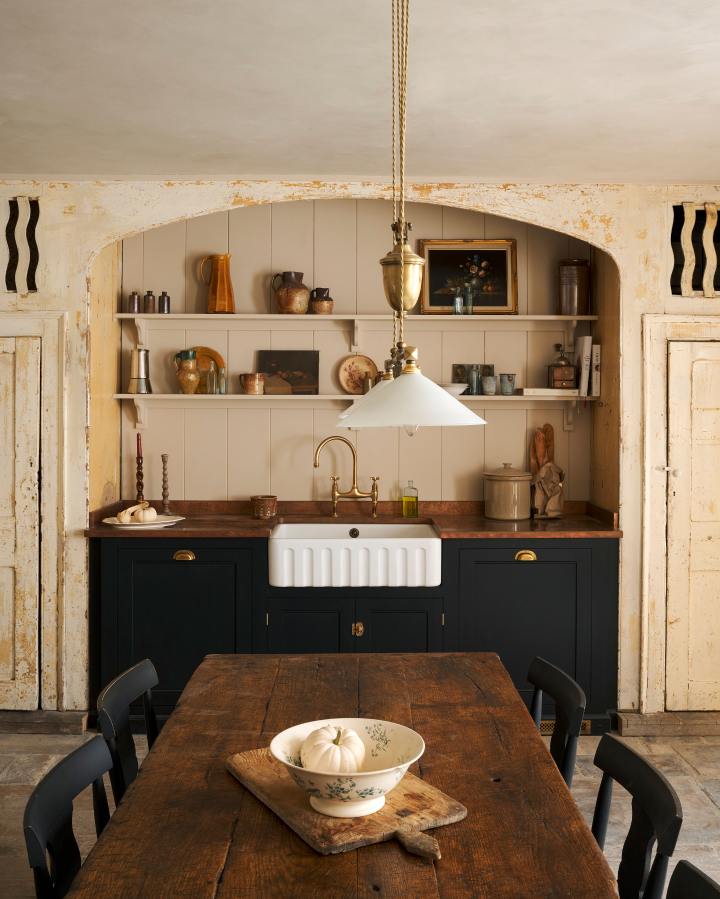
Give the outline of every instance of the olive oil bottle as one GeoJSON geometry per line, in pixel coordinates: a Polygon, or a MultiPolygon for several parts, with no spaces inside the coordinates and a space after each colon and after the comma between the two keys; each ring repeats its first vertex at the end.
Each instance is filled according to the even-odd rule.
{"type": "Polygon", "coordinates": [[[418,490],[413,486],[413,482],[411,479],[403,489],[402,500],[402,513],[404,518],[414,518],[418,517],[418,490]]]}

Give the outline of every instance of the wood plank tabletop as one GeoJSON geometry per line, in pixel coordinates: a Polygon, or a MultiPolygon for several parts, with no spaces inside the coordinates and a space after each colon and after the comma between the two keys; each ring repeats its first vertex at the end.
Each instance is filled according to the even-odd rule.
{"type": "Polygon", "coordinates": [[[208,656],[197,669],[136,779],[87,859],[69,895],[76,897],[219,897],[405,897],[528,897],[594,899],[617,896],[614,878],[497,655],[484,653],[418,654],[367,654],[285,656],[259,655],[208,656]],[[383,718],[415,728],[426,740],[426,753],[412,771],[468,807],[466,820],[435,830],[443,856],[437,863],[408,854],[395,840],[334,856],[319,856],[225,770],[228,754],[268,745],[273,735],[291,725],[330,716],[383,718]]]}

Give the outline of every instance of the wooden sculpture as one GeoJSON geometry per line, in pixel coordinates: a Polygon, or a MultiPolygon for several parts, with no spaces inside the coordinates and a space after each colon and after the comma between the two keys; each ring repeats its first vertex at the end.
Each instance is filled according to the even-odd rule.
{"type": "Polygon", "coordinates": [[[537,428],[534,433],[530,448],[530,469],[533,476],[533,497],[532,501],[535,517],[540,518],[557,518],[562,516],[563,504],[563,492],[564,472],[554,463],[554,428],[547,422],[542,428],[537,428]]]}

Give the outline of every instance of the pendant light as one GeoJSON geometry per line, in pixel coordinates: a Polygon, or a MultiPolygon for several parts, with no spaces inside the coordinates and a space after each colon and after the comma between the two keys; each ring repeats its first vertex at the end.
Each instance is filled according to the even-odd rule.
{"type": "Polygon", "coordinates": [[[413,251],[408,242],[408,233],[412,226],[405,218],[405,147],[408,50],[409,0],[392,0],[392,156],[393,248],[380,260],[384,292],[393,313],[393,344],[382,381],[340,415],[338,426],[351,429],[393,427],[403,427],[408,434],[414,434],[418,427],[485,425],[485,421],[442,388],[420,372],[417,348],[406,346],[404,339],[405,314],[417,305],[422,285],[424,260],[413,251]]]}

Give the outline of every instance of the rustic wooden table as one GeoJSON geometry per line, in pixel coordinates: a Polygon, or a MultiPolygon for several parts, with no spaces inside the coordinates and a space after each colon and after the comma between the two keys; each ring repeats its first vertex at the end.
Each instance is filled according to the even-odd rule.
{"type": "Polygon", "coordinates": [[[84,865],[70,894],[77,897],[313,897],[484,897],[601,899],[616,896],[615,880],[499,659],[491,653],[359,654],[300,656],[241,655],[208,657],[198,668],[135,781],[84,865]],[[467,819],[435,831],[444,857],[434,863],[408,854],[394,841],[334,856],[319,856],[229,775],[224,766],[228,754],[268,745],[272,736],[290,725],[333,715],[378,717],[409,725],[423,736],[428,747],[415,772],[468,807],[467,819]]]}

